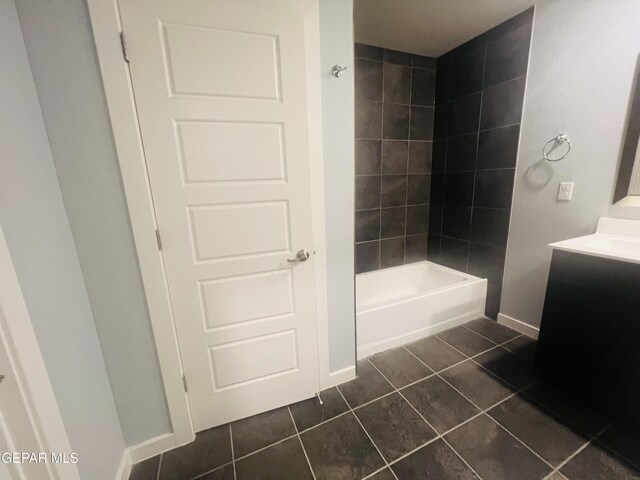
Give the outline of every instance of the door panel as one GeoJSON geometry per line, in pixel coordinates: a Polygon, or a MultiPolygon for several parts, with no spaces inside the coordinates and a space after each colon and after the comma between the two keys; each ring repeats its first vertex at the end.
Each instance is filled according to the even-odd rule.
{"type": "Polygon", "coordinates": [[[310,397],[318,390],[317,338],[314,257],[303,263],[286,262],[300,249],[313,250],[312,235],[305,61],[305,48],[304,11],[294,6],[296,2],[252,0],[121,0],[121,14],[129,52],[131,75],[156,214],[163,245],[162,252],[196,431],[310,397]]]}

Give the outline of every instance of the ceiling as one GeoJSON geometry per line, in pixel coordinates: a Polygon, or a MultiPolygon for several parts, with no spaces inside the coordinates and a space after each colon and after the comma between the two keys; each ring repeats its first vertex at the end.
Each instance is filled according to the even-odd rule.
{"type": "Polygon", "coordinates": [[[437,57],[441,55],[523,11],[534,4],[536,0],[354,0],[354,36],[356,42],[428,56],[437,57]]]}

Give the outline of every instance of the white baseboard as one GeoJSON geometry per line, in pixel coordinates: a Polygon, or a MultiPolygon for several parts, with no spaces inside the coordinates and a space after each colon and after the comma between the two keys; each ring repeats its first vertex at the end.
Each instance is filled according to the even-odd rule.
{"type": "Polygon", "coordinates": [[[139,444],[128,447],[124,450],[120,466],[115,480],[128,480],[132,467],[134,464],[153,457],[176,447],[175,436],[173,433],[167,433],[142,442],[139,444]]]}
{"type": "Polygon", "coordinates": [[[132,469],[132,463],[127,449],[125,449],[123,453],[121,461],[118,470],[117,469],[115,480],[128,480],[132,469]]]}
{"type": "Polygon", "coordinates": [[[497,317],[498,324],[499,323],[519,332],[522,334],[537,340],[539,333],[539,328],[534,327],[512,317],[499,313],[497,317]]]}
{"type": "Polygon", "coordinates": [[[346,382],[356,378],[356,369],[354,365],[336,371],[329,374],[329,386],[335,386],[346,382]]]}

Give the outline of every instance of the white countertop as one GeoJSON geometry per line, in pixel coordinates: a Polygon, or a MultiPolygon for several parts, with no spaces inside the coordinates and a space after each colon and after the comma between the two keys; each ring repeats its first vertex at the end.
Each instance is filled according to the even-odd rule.
{"type": "Polygon", "coordinates": [[[575,238],[553,243],[549,245],[556,249],[634,263],[640,264],[640,221],[616,219],[603,217],[599,221],[595,234],[575,238]]]}

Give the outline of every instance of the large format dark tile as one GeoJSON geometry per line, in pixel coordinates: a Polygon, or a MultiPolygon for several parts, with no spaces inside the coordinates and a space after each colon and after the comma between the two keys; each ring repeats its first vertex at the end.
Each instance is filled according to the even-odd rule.
{"type": "Polygon", "coordinates": [[[439,373],[443,378],[471,401],[482,409],[486,409],[505,399],[515,392],[510,386],[481,367],[470,360],[439,373]]]}
{"type": "Polygon", "coordinates": [[[481,123],[481,129],[483,130],[517,124],[521,122],[525,84],[525,78],[521,77],[492,87],[486,88],[483,93],[481,123]]]}
{"type": "Polygon", "coordinates": [[[577,455],[560,470],[569,480],[625,480],[640,479],[640,471],[632,465],[626,462],[606,449],[596,444],[592,444],[577,455]]]}
{"type": "Polygon", "coordinates": [[[233,463],[216,469],[208,473],[197,478],[196,480],[235,480],[233,463]]]}
{"type": "Polygon", "coordinates": [[[382,138],[387,139],[407,140],[409,137],[409,106],[405,105],[391,104],[385,102],[383,106],[384,113],[383,116],[383,134],[382,138]]]}
{"type": "Polygon", "coordinates": [[[465,324],[465,327],[498,344],[503,343],[521,335],[517,332],[494,321],[484,318],[480,318],[465,324]]]}
{"type": "Polygon", "coordinates": [[[440,263],[440,246],[442,237],[438,234],[439,235],[428,234],[427,241],[427,259],[433,262],[440,263]]]}
{"type": "Polygon", "coordinates": [[[370,241],[372,242],[359,243],[355,245],[355,273],[363,273],[379,269],[379,259],[380,241],[370,241]]]}
{"type": "Polygon", "coordinates": [[[482,478],[494,480],[541,480],[552,471],[550,467],[488,417],[483,415],[451,432],[445,438],[450,444],[482,478]]]}
{"type": "Polygon", "coordinates": [[[446,172],[469,171],[475,170],[476,165],[476,155],[478,143],[478,133],[473,133],[449,138],[447,141],[446,168],[446,172]]]}
{"type": "Polygon", "coordinates": [[[429,174],[410,174],[408,178],[407,205],[416,205],[429,203],[430,195],[431,178],[429,174]]]}
{"type": "Polygon", "coordinates": [[[356,58],[363,58],[367,59],[372,60],[382,61],[383,57],[383,50],[382,48],[364,44],[359,43],[355,43],[354,48],[354,54],[356,58]]]}
{"type": "Polygon", "coordinates": [[[505,169],[501,170],[479,170],[476,172],[475,183],[474,207],[482,207],[506,209],[510,209],[513,193],[514,177],[515,169],[505,169]]]}
{"type": "Polygon", "coordinates": [[[473,202],[474,190],[474,172],[457,172],[445,174],[445,188],[444,203],[450,205],[456,205],[471,206],[473,202]]]}
{"type": "Polygon", "coordinates": [[[283,407],[236,421],[231,424],[235,457],[239,458],[250,453],[295,434],[296,432],[288,407],[283,407]]]}
{"type": "Polygon", "coordinates": [[[353,414],[348,413],[301,434],[301,438],[315,476],[317,480],[353,480],[360,479],[384,466],[384,462],[353,414]]]}
{"type": "MultiPolygon", "coordinates": [[[[434,125],[433,136],[434,140],[445,140],[449,132],[449,125],[451,114],[451,106],[450,102],[445,104],[436,104],[436,107],[434,109],[434,125]]],[[[468,132],[462,132],[467,134],[468,132]]],[[[468,131],[472,131],[472,129],[468,131]]]]}
{"type": "Polygon", "coordinates": [[[589,439],[576,433],[538,405],[517,395],[488,411],[487,414],[504,427],[549,463],[556,467],[585,444],[589,439]]]}
{"type": "Polygon", "coordinates": [[[157,478],[160,462],[160,455],[156,455],[156,456],[135,464],[132,468],[129,478],[129,480],[154,480],[157,478]]]}
{"type": "Polygon", "coordinates": [[[531,37],[531,24],[529,23],[506,35],[487,44],[484,83],[485,88],[489,86],[493,85],[526,75],[529,55],[529,45],[531,37]]]}
{"type": "Polygon", "coordinates": [[[520,124],[507,127],[499,128],[480,132],[478,145],[477,168],[482,169],[515,168],[517,159],[520,130],[520,124]]]}
{"type": "Polygon", "coordinates": [[[407,235],[412,235],[424,233],[427,233],[429,220],[429,209],[428,205],[413,205],[407,207],[406,232],[407,235]]]}
{"type": "Polygon", "coordinates": [[[401,236],[404,236],[405,232],[406,207],[392,207],[390,208],[383,208],[381,211],[381,238],[389,238],[401,236]]]}
{"type": "Polygon", "coordinates": [[[437,335],[439,338],[451,346],[468,356],[474,356],[491,348],[495,347],[495,343],[492,342],[474,333],[462,326],[461,326],[438,333],[437,335]]]}
{"type": "Polygon", "coordinates": [[[535,401],[550,411],[575,430],[588,436],[592,436],[598,433],[610,423],[607,419],[592,410],[581,402],[572,398],[543,382],[540,382],[528,388],[522,394],[526,397],[535,401]]]}
{"type": "Polygon", "coordinates": [[[378,208],[380,207],[381,185],[380,176],[377,175],[373,176],[355,176],[355,202],[356,210],[378,208]]]}
{"type": "Polygon", "coordinates": [[[524,335],[516,338],[503,344],[502,347],[513,353],[529,363],[533,364],[535,360],[535,355],[537,343],[535,340],[524,335]]]}
{"type": "Polygon", "coordinates": [[[436,337],[431,336],[405,346],[408,350],[436,372],[460,362],[464,361],[466,357],[436,337]]]}
{"type": "Polygon", "coordinates": [[[381,142],[377,140],[356,140],[355,145],[355,175],[376,175],[381,173],[381,142]]]}
{"type": "Polygon", "coordinates": [[[481,93],[477,93],[457,99],[450,104],[449,120],[448,125],[448,135],[452,136],[475,132],[478,128],[480,115],[481,93]]]}
{"type": "Polygon", "coordinates": [[[394,460],[434,438],[436,434],[433,430],[399,394],[394,393],[356,410],[355,413],[360,420],[365,429],[386,460],[390,462],[394,460]]]}
{"type": "Polygon", "coordinates": [[[410,140],[433,140],[434,115],[434,111],[433,107],[411,106],[410,125],[410,140]]]}
{"type": "Polygon", "coordinates": [[[479,244],[471,242],[470,246],[469,255],[468,273],[482,278],[486,278],[490,284],[498,286],[502,285],[503,276],[506,253],[506,248],[479,244]]]}
{"type": "Polygon", "coordinates": [[[454,205],[445,205],[443,210],[442,235],[454,238],[465,240],[469,240],[469,235],[471,223],[471,207],[454,205]]]}
{"type": "Polygon", "coordinates": [[[413,105],[434,106],[435,91],[436,73],[435,69],[429,70],[418,68],[413,68],[412,79],[411,102],[413,105]]]}
{"type": "Polygon", "coordinates": [[[412,75],[410,67],[388,63],[384,63],[384,102],[403,104],[409,104],[411,87],[411,77],[412,75]]]}
{"type": "Polygon", "coordinates": [[[441,235],[442,231],[442,225],[444,205],[430,204],[429,221],[429,233],[433,235],[441,235]]]}
{"type": "Polygon", "coordinates": [[[418,234],[416,235],[410,235],[406,236],[405,255],[405,263],[409,263],[427,260],[428,244],[428,234],[418,234]]]}
{"type": "Polygon", "coordinates": [[[440,104],[446,103],[450,100],[451,78],[451,54],[449,53],[443,55],[437,59],[436,78],[435,103],[440,104]]]}
{"type": "Polygon", "coordinates": [[[479,478],[473,472],[444,441],[440,439],[415,452],[396,463],[391,467],[399,480],[474,480],[479,478]]]}
{"type": "Polygon", "coordinates": [[[451,238],[443,236],[441,239],[440,248],[440,263],[450,268],[462,271],[466,271],[467,266],[469,245],[468,241],[451,238]]]}
{"type": "Polygon", "coordinates": [[[506,209],[489,209],[477,207],[473,209],[470,240],[475,243],[502,247],[506,247],[508,235],[510,216],[510,211],[506,209]]]}
{"type": "Polygon", "coordinates": [[[383,58],[384,62],[387,62],[400,65],[411,66],[412,64],[412,55],[409,53],[393,50],[388,49],[384,49],[383,58]]]}
{"type": "Polygon", "coordinates": [[[313,476],[311,472],[299,439],[298,437],[294,437],[282,442],[278,443],[267,448],[253,455],[244,458],[236,462],[236,471],[238,480],[278,480],[287,478],[305,480],[303,479],[312,480],[313,476]]]}
{"type": "Polygon", "coordinates": [[[451,93],[451,98],[455,99],[481,90],[483,85],[484,57],[485,53],[483,48],[478,48],[461,57],[453,59],[452,64],[451,93]]]}
{"type": "Polygon", "coordinates": [[[436,71],[437,63],[437,59],[433,57],[428,57],[415,54],[412,55],[413,67],[416,68],[429,70],[436,71]]]}
{"type": "Polygon", "coordinates": [[[316,396],[289,406],[298,430],[300,432],[348,411],[349,407],[336,387],[332,387],[321,392],[322,405],[316,396]]]}
{"type": "Polygon", "coordinates": [[[388,467],[387,469],[382,470],[370,478],[369,480],[396,480],[396,478],[388,467]]]}
{"type": "Polygon", "coordinates": [[[487,292],[485,310],[485,316],[491,319],[496,320],[499,312],[501,299],[501,286],[497,286],[489,283],[487,285],[487,292]]]}
{"type": "Polygon", "coordinates": [[[404,264],[405,254],[405,241],[404,237],[396,237],[398,238],[384,239],[380,241],[380,268],[387,268],[402,265],[404,264]]]}
{"type": "Polygon", "coordinates": [[[384,140],[382,143],[382,174],[406,174],[408,165],[408,141],[384,140]]]}
{"type": "Polygon", "coordinates": [[[224,425],[197,433],[195,441],[164,453],[163,453],[158,479],[163,480],[191,478],[203,474],[232,461],[232,457],[229,426],[224,425]]]}
{"type": "Polygon", "coordinates": [[[379,353],[369,358],[371,362],[396,388],[400,388],[414,382],[433,374],[433,372],[404,348],[400,347],[395,349],[379,353]]]}
{"type": "Polygon", "coordinates": [[[359,100],[382,101],[383,73],[382,63],[378,62],[361,59],[355,59],[355,84],[357,87],[355,90],[356,98],[359,100]]]}
{"type": "Polygon", "coordinates": [[[432,142],[428,141],[409,141],[409,173],[417,174],[422,173],[427,174],[431,173],[432,161],[432,142]]]}
{"type": "Polygon", "coordinates": [[[523,388],[534,383],[539,379],[539,375],[534,366],[506,350],[502,348],[497,348],[488,351],[474,358],[474,360],[495,375],[506,381],[517,388],[523,388]]]}
{"type": "Polygon", "coordinates": [[[380,139],[382,136],[382,102],[378,101],[355,101],[355,134],[356,138],[365,139],[380,139]]]}
{"type": "Polygon", "coordinates": [[[599,442],[619,455],[635,465],[636,467],[640,468],[640,433],[631,431],[617,425],[614,425],[605,431],[598,439],[599,442]]]}
{"type": "Polygon", "coordinates": [[[355,238],[356,242],[362,242],[379,239],[380,235],[380,209],[375,209],[373,210],[363,210],[355,212],[355,238]]]}
{"type": "Polygon", "coordinates": [[[381,185],[381,207],[389,207],[405,205],[406,203],[407,175],[383,175],[381,185]]]}
{"type": "Polygon", "coordinates": [[[406,398],[420,413],[438,433],[442,434],[481,412],[452,387],[437,376],[433,376],[401,390],[406,398]]]}
{"type": "Polygon", "coordinates": [[[364,359],[359,361],[357,365],[357,373],[358,377],[355,379],[340,385],[338,387],[351,407],[354,408],[395,390],[392,386],[368,360],[364,359]]]}

